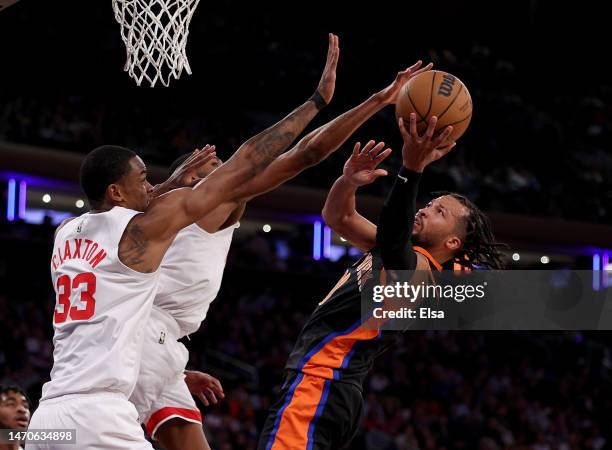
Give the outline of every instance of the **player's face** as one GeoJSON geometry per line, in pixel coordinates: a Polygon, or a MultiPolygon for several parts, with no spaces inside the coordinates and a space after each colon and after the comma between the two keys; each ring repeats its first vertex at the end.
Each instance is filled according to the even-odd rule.
{"type": "Polygon", "coordinates": [[[461,244],[461,230],[462,226],[461,219],[468,214],[468,210],[456,199],[450,196],[443,196],[435,199],[417,212],[413,229],[413,242],[418,245],[426,247],[439,246],[447,246],[450,250],[455,250],[459,248],[461,244]]]}
{"type": "Polygon", "coordinates": [[[27,430],[30,418],[30,411],[28,401],[20,392],[11,391],[0,394],[0,428],[7,429],[14,429],[22,431],[27,430]]]}
{"type": "Polygon", "coordinates": [[[147,208],[149,201],[149,194],[152,189],[152,185],[147,180],[147,172],[145,164],[140,157],[136,156],[130,160],[130,170],[128,174],[123,177],[121,181],[117,184],[120,188],[123,201],[123,206],[139,211],[143,211],[147,208]]]}

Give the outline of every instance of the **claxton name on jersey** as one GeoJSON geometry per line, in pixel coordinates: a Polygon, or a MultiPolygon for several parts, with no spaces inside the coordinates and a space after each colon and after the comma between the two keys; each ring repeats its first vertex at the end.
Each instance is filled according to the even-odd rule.
{"type": "Polygon", "coordinates": [[[64,244],[57,247],[51,259],[51,262],[54,270],[57,270],[65,261],[73,259],[81,259],[87,261],[93,269],[107,256],[107,252],[96,242],[89,239],[72,239],[64,241],[64,244]]]}

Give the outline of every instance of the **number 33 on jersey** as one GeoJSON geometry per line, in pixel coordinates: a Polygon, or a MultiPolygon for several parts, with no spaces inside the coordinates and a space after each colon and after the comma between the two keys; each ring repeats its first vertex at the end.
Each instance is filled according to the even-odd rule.
{"type": "MultiPolygon", "coordinates": [[[[58,277],[56,283],[56,305],[54,314],[53,323],[58,324],[65,322],[69,318],[73,320],[88,320],[94,315],[95,309],[96,276],[91,272],[81,272],[72,278],[65,274],[58,277]]],[[[67,261],[77,259],[84,261],[93,269],[107,256],[107,252],[98,243],[88,239],[80,239],[74,238],[64,241],[63,245],[57,247],[51,259],[53,270],[57,270],[67,261]]]]}

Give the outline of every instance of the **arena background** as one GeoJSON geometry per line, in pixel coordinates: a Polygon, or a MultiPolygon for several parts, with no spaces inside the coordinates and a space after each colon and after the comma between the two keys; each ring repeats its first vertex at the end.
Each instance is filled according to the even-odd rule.
{"type": "MultiPolygon", "coordinates": [[[[478,2],[381,2],[358,4],[346,2],[272,2],[250,3],[202,1],[191,23],[188,52],[193,73],[165,88],[138,88],[122,70],[125,52],[109,1],[22,1],[0,11],[0,178],[2,193],[0,221],[0,383],[23,385],[35,405],[52,364],[51,319],[55,300],[49,280],[48,262],[54,225],[65,216],[84,212],[76,179],[82,155],[103,142],[133,147],[152,167],[153,179],[159,182],[167,165],[180,154],[211,142],[225,159],[247,138],[279,119],[312,94],[324,62],[327,32],[339,33],[341,51],[335,100],[308,128],[320,125],[386,85],[398,71],[420,58],[460,77],[470,89],[475,105],[471,126],[451,156],[428,169],[422,188],[422,202],[430,190],[458,190],[489,212],[499,239],[509,244],[509,268],[559,268],[602,269],[596,288],[607,288],[612,244],[612,156],[610,139],[612,82],[606,69],[606,17],[587,2],[565,6],[552,1],[478,2]]],[[[366,384],[366,415],[353,449],[601,449],[610,447],[612,360],[609,332],[540,333],[535,332],[426,332],[398,335],[396,347],[379,359],[366,384]]],[[[304,320],[357,253],[325,228],[319,215],[328,188],[339,174],[352,142],[373,139],[385,140],[395,151],[386,168],[398,168],[401,143],[390,107],[361,128],[343,150],[280,189],[252,202],[235,236],[222,289],[203,328],[186,343],[191,352],[190,368],[207,371],[222,379],[228,398],[218,406],[202,409],[212,447],[216,449],[254,449],[260,426],[281,380],[282,367],[304,320]]],[[[359,207],[374,221],[391,181],[381,180],[363,192],[359,207]]]]}

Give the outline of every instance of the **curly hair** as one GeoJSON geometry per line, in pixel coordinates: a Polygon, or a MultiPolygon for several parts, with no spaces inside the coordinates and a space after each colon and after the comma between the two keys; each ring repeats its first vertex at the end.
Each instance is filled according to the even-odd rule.
{"type": "Polygon", "coordinates": [[[465,238],[462,246],[455,258],[455,262],[463,266],[470,268],[480,267],[487,269],[503,269],[506,264],[504,253],[501,250],[509,247],[507,245],[496,241],[494,236],[489,218],[470,200],[466,197],[460,194],[452,192],[436,192],[435,195],[448,195],[459,201],[468,211],[468,215],[462,218],[465,226],[465,238]]]}

